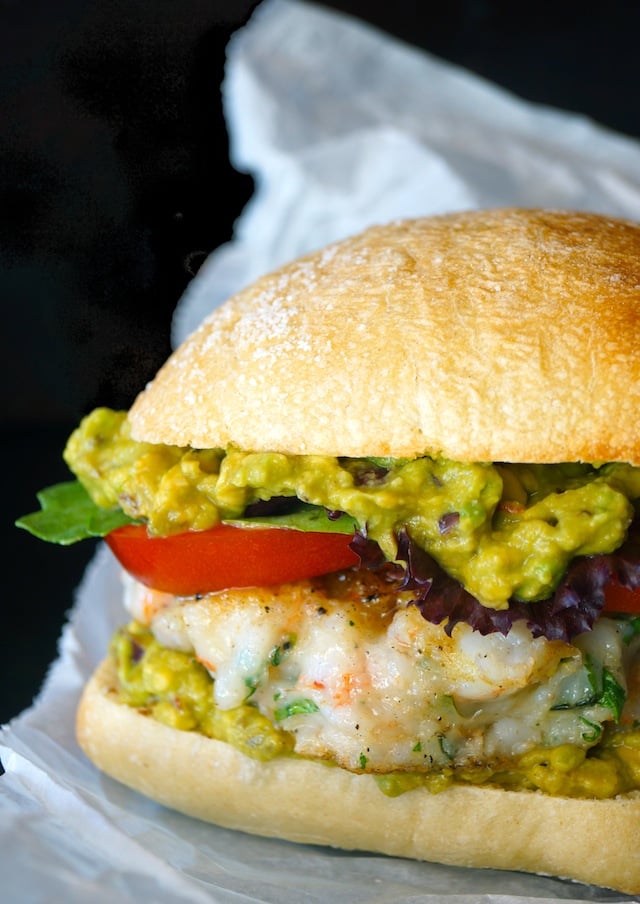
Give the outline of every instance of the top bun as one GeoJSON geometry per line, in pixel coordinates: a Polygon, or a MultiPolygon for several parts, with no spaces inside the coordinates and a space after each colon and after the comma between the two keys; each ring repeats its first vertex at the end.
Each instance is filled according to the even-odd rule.
{"type": "Polygon", "coordinates": [[[640,461],[640,359],[637,352],[640,317],[640,225],[593,214],[551,210],[497,209],[402,221],[378,226],[293,262],[258,280],[214,311],[168,361],[136,401],[129,415],[135,439],[202,448],[234,446],[245,450],[327,455],[414,457],[424,453],[465,461],[555,462],[640,461]]]}

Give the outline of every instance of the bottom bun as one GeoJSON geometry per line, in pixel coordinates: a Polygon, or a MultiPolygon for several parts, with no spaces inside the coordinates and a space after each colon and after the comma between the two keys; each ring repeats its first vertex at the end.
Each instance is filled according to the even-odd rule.
{"type": "Polygon", "coordinates": [[[459,866],[523,871],[576,880],[633,894],[640,893],[640,793],[636,792],[605,801],[550,797],[541,793],[472,786],[455,786],[436,795],[419,788],[394,798],[383,795],[372,778],[306,759],[282,758],[264,762],[249,758],[228,744],[195,733],[172,729],[117,701],[115,669],[106,659],[88,682],[78,710],[78,741],[89,758],[105,773],[165,806],[224,827],[301,843],[380,853],[459,866]]]}

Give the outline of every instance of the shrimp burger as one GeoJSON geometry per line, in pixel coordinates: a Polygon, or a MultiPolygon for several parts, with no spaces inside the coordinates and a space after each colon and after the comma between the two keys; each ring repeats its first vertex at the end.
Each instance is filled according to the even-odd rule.
{"type": "Polygon", "coordinates": [[[101,408],[88,415],[69,439],[64,458],[77,479],[42,493],[43,510],[18,522],[43,538],[63,543],[102,535],[122,566],[125,618],[82,697],[77,723],[80,746],[102,771],[165,805],[223,826],[267,836],[459,865],[531,871],[640,894],[640,426],[640,225],[582,212],[503,209],[393,222],[329,246],[268,274],[215,310],[167,362],[127,413],[101,408]]]}

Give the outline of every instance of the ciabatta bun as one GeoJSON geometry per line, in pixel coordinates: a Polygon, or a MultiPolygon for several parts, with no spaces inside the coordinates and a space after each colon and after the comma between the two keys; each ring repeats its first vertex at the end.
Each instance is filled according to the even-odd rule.
{"type": "Polygon", "coordinates": [[[291,757],[262,762],[247,757],[228,744],[195,733],[172,729],[117,701],[114,669],[108,659],[99,667],[85,689],[78,715],[78,741],[100,770],[145,795],[173,809],[225,827],[292,841],[369,851],[460,866],[525,871],[568,878],[633,894],[640,893],[640,792],[608,800],[587,800],[551,797],[538,792],[516,792],[487,787],[457,786],[435,795],[421,788],[392,799],[381,793],[371,775],[355,775],[340,768],[291,757]]]}
{"type": "Polygon", "coordinates": [[[640,225],[587,213],[500,209],[413,220],[375,227],[279,269],[238,294],[213,313],[168,362],[130,411],[134,438],[159,443],[306,454],[413,457],[425,453],[459,460],[529,462],[640,460],[640,359],[637,334],[640,321],[640,225]]]}

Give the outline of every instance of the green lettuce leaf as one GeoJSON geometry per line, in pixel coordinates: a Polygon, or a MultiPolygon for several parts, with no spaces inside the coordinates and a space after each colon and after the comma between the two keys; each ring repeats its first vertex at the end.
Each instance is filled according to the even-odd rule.
{"type": "Polygon", "coordinates": [[[40,539],[62,545],[69,545],[87,538],[104,536],[114,529],[123,525],[135,522],[119,508],[105,509],[98,506],[92,501],[84,487],[77,481],[68,481],[42,490],[37,496],[42,510],[20,517],[15,523],[17,527],[25,529],[40,539]]]}
{"type": "MultiPolygon", "coordinates": [[[[17,527],[25,529],[40,539],[62,545],[69,545],[84,539],[95,537],[103,537],[111,531],[126,524],[139,523],[125,514],[120,508],[104,509],[94,503],[81,483],[77,481],[68,481],[42,490],[37,496],[42,510],[20,517],[15,523],[17,527]]],[[[323,507],[301,503],[295,509],[286,514],[236,519],[226,522],[241,527],[270,526],[307,531],[352,534],[355,527],[354,519],[344,514],[337,519],[330,519],[323,507]]]]}
{"type": "Polygon", "coordinates": [[[256,516],[225,521],[225,523],[243,527],[260,526],[273,526],[301,530],[301,531],[352,534],[356,526],[355,520],[347,514],[342,514],[338,519],[329,519],[326,510],[322,507],[304,503],[301,503],[288,513],[268,516],[256,516]]]}

